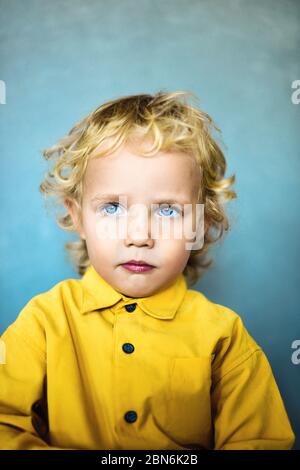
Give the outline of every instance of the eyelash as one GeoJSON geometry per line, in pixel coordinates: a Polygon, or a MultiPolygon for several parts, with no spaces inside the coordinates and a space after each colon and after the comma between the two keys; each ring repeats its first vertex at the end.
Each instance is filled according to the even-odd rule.
{"type": "MultiPolygon", "coordinates": [[[[97,210],[97,212],[99,212],[106,209],[106,208],[110,206],[119,207],[119,203],[115,202],[108,202],[103,205],[98,207],[97,210]]],[[[177,215],[177,216],[182,215],[182,211],[174,206],[170,204],[161,204],[161,206],[168,206],[163,208],[166,209],[172,209],[176,211],[177,215]]],[[[110,215],[116,215],[115,213],[114,213],[110,215]]],[[[109,215],[110,214],[103,214],[105,215],[109,215]]],[[[161,210],[161,207],[158,209],[161,210]]]]}

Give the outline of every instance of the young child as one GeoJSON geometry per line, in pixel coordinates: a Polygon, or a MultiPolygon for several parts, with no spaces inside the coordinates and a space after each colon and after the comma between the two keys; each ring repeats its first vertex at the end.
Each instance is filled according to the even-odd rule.
{"type": "Polygon", "coordinates": [[[81,278],[63,280],[47,291],[32,298],[1,337],[6,349],[6,362],[0,366],[0,449],[291,449],[295,437],[270,365],[263,350],[248,333],[239,315],[229,308],[212,302],[204,294],[190,288],[212,262],[206,258],[208,249],[230,226],[222,203],[237,196],[230,188],[236,177],[225,178],[226,163],[223,152],[213,136],[216,127],[209,115],[186,101],[193,92],[160,93],[126,96],[103,104],[74,126],[67,135],[44,153],[46,159],[54,158],[54,164],[40,187],[41,192],[56,199],[67,211],[57,219],[61,228],[79,233],[80,239],[66,245],[81,278]]]}

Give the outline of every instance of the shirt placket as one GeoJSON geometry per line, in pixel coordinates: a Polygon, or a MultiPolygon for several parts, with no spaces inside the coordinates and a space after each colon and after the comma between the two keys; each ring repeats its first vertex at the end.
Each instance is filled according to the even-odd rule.
{"type": "Polygon", "coordinates": [[[134,443],[137,438],[138,430],[142,416],[141,396],[139,384],[139,376],[140,360],[139,355],[141,351],[140,345],[141,337],[139,333],[139,323],[136,316],[141,314],[137,302],[125,300],[119,303],[113,310],[115,315],[113,336],[114,340],[113,360],[112,364],[113,370],[113,386],[115,417],[115,432],[120,443],[123,448],[134,443]]]}

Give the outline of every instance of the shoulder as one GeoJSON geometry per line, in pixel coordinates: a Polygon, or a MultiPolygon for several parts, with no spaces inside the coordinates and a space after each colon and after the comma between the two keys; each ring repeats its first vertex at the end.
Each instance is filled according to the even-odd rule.
{"type": "Polygon", "coordinates": [[[34,332],[45,331],[49,325],[56,328],[64,324],[66,315],[70,310],[75,311],[80,309],[82,302],[82,288],[80,279],[70,279],[61,280],[48,290],[36,295],[29,300],[22,309],[13,323],[8,327],[19,332],[32,336],[34,332]]]}
{"type": "Polygon", "coordinates": [[[240,313],[227,306],[216,303],[200,292],[188,288],[183,305],[184,310],[188,312],[196,325],[204,331],[206,335],[210,337],[210,343],[214,353],[216,367],[220,361],[226,357],[232,365],[248,357],[254,352],[262,349],[249,332],[240,313]]]}
{"type": "Polygon", "coordinates": [[[234,328],[235,324],[242,322],[240,315],[231,308],[214,302],[201,292],[196,290],[188,289],[182,306],[185,311],[193,312],[199,321],[206,322],[213,327],[222,330],[226,330],[234,328]]]}

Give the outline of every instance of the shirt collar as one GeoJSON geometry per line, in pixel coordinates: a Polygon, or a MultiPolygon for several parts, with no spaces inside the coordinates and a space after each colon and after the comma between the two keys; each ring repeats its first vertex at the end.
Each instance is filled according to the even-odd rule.
{"type": "Polygon", "coordinates": [[[81,309],[82,314],[105,308],[112,307],[114,311],[124,307],[126,304],[135,303],[146,313],[153,317],[161,319],[172,319],[175,315],[187,291],[187,287],[185,279],[181,272],[173,283],[168,287],[162,291],[147,297],[141,298],[134,298],[125,296],[113,288],[95,269],[91,264],[83,276],[80,280],[83,288],[83,301],[81,309]]]}

